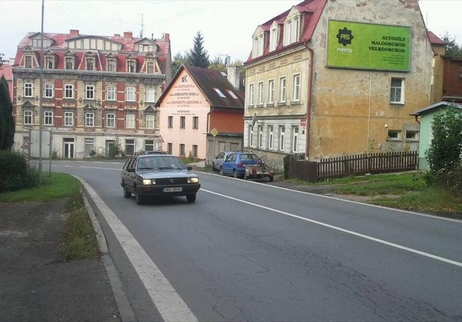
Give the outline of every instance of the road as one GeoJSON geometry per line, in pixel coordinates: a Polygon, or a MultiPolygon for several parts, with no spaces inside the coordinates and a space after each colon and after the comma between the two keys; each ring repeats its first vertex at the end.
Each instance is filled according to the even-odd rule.
{"type": "Polygon", "coordinates": [[[120,183],[121,162],[100,162],[57,161],[52,163],[52,171],[69,173],[83,178],[107,206],[108,216],[98,216],[109,244],[109,250],[121,278],[122,288],[129,298],[134,314],[139,321],[156,320],[241,321],[416,321],[462,321],[462,222],[368,205],[279,188],[270,185],[206,173],[199,173],[202,186],[195,203],[187,203],[184,197],[137,206],[134,200],[124,199],[120,183]]]}

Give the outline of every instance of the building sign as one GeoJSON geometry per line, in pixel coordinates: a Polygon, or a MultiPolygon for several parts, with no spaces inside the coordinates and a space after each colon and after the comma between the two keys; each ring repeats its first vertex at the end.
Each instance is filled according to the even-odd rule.
{"type": "Polygon", "coordinates": [[[204,105],[203,98],[193,81],[190,81],[189,76],[185,73],[180,77],[178,78],[176,82],[169,91],[165,103],[168,106],[183,107],[187,107],[200,106],[204,105]]]}
{"type": "Polygon", "coordinates": [[[410,43],[411,31],[410,27],[372,24],[364,23],[330,20],[328,28],[327,66],[343,68],[376,70],[399,71],[409,71],[410,59],[410,43]]]}

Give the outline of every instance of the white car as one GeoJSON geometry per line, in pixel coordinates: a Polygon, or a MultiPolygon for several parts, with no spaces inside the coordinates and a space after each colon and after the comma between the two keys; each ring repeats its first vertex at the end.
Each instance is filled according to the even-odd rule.
{"type": "Polygon", "coordinates": [[[212,168],[214,171],[218,171],[219,170],[222,163],[229,155],[233,153],[234,152],[220,152],[212,161],[212,168]]]}

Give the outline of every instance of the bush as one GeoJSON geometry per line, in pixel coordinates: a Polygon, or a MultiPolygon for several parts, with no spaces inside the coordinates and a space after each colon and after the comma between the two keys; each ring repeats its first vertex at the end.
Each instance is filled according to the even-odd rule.
{"type": "Polygon", "coordinates": [[[462,163],[453,163],[452,165],[438,171],[431,171],[427,173],[425,178],[428,184],[437,187],[450,193],[456,197],[462,197],[462,163]]]}
{"type": "Polygon", "coordinates": [[[10,191],[15,191],[17,190],[35,187],[40,185],[40,173],[34,168],[28,166],[27,161],[24,156],[16,152],[4,151],[0,151],[0,169],[3,169],[0,172],[0,193],[10,191]]]}

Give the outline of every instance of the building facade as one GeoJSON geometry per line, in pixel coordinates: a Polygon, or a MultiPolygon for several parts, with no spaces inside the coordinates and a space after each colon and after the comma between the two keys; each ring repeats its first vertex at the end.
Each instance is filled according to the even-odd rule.
{"type": "Polygon", "coordinates": [[[267,161],[274,166],[282,167],[284,155],[294,155],[302,159],[311,160],[348,154],[409,150],[418,150],[419,128],[410,113],[430,103],[433,53],[417,0],[384,1],[380,0],[356,1],[305,0],[257,27],[253,35],[253,47],[249,58],[245,63],[246,104],[245,109],[244,148],[266,156],[267,161]]]}
{"type": "MultiPolygon", "coordinates": [[[[20,150],[29,146],[29,142],[38,142],[35,136],[42,125],[42,131],[52,134],[51,147],[47,147],[48,142],[42,143],[45,156],[49,150],[55,157],[70,158],[83,158],[95,155],[109,155],[111,150],[130,155],[140,151],[158,150],[159,125],[155,103],[170,79],[171,56],[169,35],[165,33],[162,39],[137,38],[130,32],[108,36],[81,35],[78,30],[70,30],[69,34],[35,33],[28,33],[19,44],[13,68],[14,79],[13,92],[14,115],[16,120],[15,149],[20,150]]],[[[31,150],[31,156],[37,157],[37,146],[31,150]]]]}
{"type": "Polygon", "coordinates": [[[160,132],[162,136],[163,146],[168,153],[182,157],[193,157],[205,160],[209,163],[220,151],[237,151],[242,149],[244,102],[244,92],[239,85],[240,74],[237,67],[228,67],[227,78],[219,71],[185,65],[182,65],[169,85],[156,104],[159,110],[160,124],[160,132]]]}

